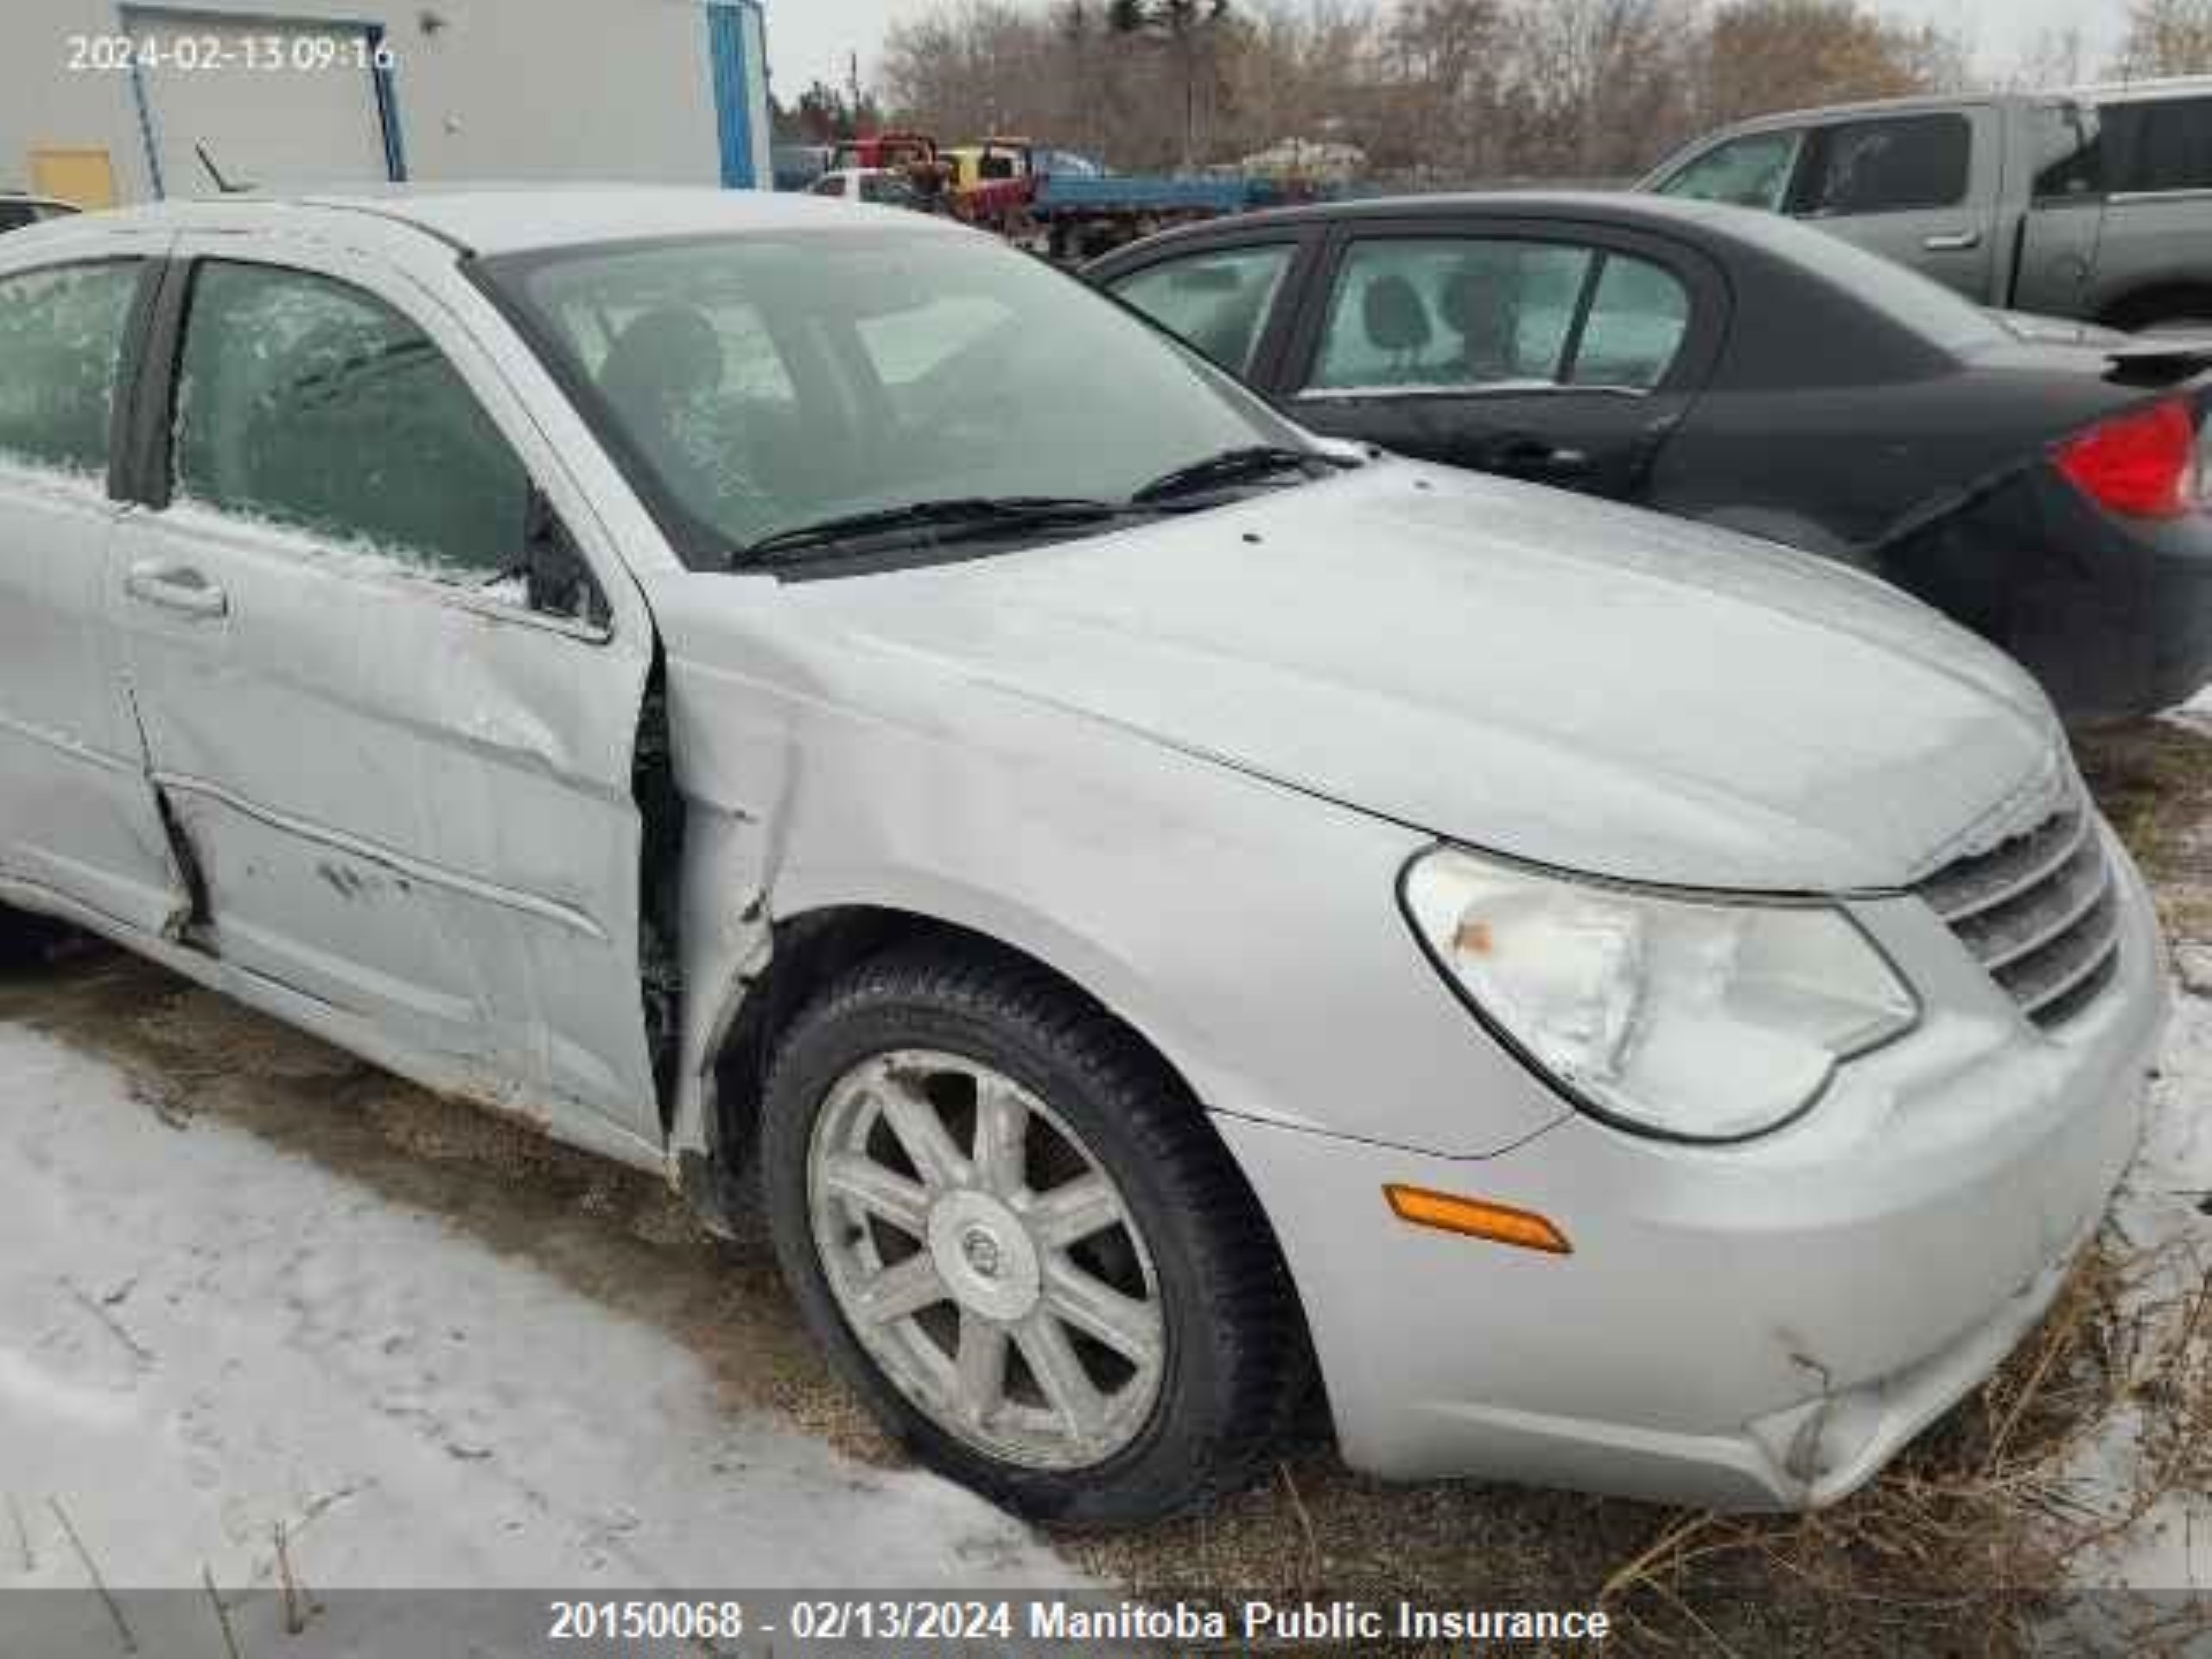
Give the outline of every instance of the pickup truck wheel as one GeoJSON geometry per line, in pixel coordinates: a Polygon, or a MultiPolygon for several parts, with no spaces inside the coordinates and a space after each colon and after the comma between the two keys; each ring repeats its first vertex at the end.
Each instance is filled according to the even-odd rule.
{"type": "Polygon", "coordinates": [[[2175,287],[2144,293],[2114,308],[2105,320],[2108,325],[2130,332],[2154,335],[2212,334],[2212,290],[2194,287],[2175,287]]]}
{"type": "Polygon", "coordinates": [[[768,1218],[785,1275],[836,1367],[893,1434],[926,1463],[1025,1516],[1090,1525],[1131,1524],[1181,1512],[1245,1483],[1287,1425],[1305,1370],[1292,1292],[1253,1198],[1193,1103],[1157,1058],[1110,1017],[1035,969],[989,957],[898,952],[859,965],[801,1013],[779,1046],[767,1088],[760,1165],[768,1218]]]}

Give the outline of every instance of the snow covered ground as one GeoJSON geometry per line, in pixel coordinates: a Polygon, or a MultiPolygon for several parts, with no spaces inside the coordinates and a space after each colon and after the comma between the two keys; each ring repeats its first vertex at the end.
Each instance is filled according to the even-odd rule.
{"type": "Polygon", "coordinates": [[[219,1117],[194,1116],[184,1131],[124,1069],[15,1024],[0,1029],[0,1586],[82,1586],[86,1580],[63,1516],[111,1586],[198,1586],[204,1566],[224,1586],[270,1586],[276,1578],[274,1526],[286,1526],[289,1567],[319,1592],[349,1586],[1072,1586],[1078,1575],[993,1509],[944,1482],[855,1462],[785,1421],[728,1409],[698,1356],[664,1331],[609,1308],[535,1263],[219,1117]]]}
{"type": "MultiPolygon", "coordinates": [[[[2125,1239],[2144,1249],[2170,1252],[2132,1298],[2139,1305],[2201,1287],[2212,1269],[2212,1220],[2202,1209],[2212,1192],[2212,1000],[2190,995],[2181,1000],[2152,1116],[2141,1154],[2113,1207],[2113,1220],[2125,1239]]],[[[2212,1590],[2212,1492],[2171,1494],[2113,1539],[2086,1554],[2075,1563],[2076,1581],[2086,1586],[2212,1590]]],[[[2138,1482],[2145,1472],[2139,1412],[2126,1409],[2083,1459],[2078,1475],[2085,1498],[2114,1516],[2126,1513],[2138,1482]]]]}
{"type": "MultiPolygon", "coordinates": [[[[2201,1288],[2212,1273],[2212,938],[2177,936],[2172,941],[2178,970],[2177,1005],[2143,1147],[2113,1206],[2113,1219],[2123,1239],[2159,1260],[2133,1297],[2139,1306],[2201,1288]]],[[[2075,1579],[2085,1587],[2133,1586],[2212,1591],[2212,1491],[2171,1494],[2118,1535],[2076,1560],[2075,1579]]],[[[2084,1499],[2111,1514],[2126,1514],[2147,1465],[2139,1412],[2126,1410],[2083,1459],[2078,1474],[2084,1499]]],[[[2189,831],[2187,880],[2199,896],[2190,914],[2205,915],[2212,896],[2212,817],[2189,831]]],[[[2171,720],[2212,740],[2212,689],[2171,720]]],[[[2212,766],[2212,741],[2207,741],[2203,761],[2212,766]]]]}

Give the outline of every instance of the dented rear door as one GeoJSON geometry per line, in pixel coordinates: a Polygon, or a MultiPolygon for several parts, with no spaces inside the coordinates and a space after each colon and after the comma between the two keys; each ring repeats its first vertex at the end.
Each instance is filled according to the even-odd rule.
{"type": "Polygon", "coordinates": [[[547,521],[588,529],[588,516],[495,366],[431,295],[366,258],[318,245],[208,237],[162,308],[175,335],[165,464],[117,541],[111,591],[153,772],[196,879],[195,942],[233,965],[368,1023],[444,1085],[539,1118],[564,1136],[621,1153],[658,1137],[639,969],[639,814],[631,795],[632,753],[652,642],[635,605],[619,616],[544,607],[517,573],[531,536],[547,521]]]}

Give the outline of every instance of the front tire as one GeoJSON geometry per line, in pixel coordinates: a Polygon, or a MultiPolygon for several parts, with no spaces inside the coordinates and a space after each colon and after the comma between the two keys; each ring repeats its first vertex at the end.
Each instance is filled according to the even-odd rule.
{"type": "Polygon", "coordinates": [[[859,965],[821,994],[785,1033],[768,1078],[760,1161],[766,1209],[781,1265],[810,1327],[843,1377],[895,1438],[931,1466],[1027,1517],[1092,1526],[1131,1525],[1190,1510],[1246,1483],[1283,1433],[1306,1373],[1294,1294],[1254,1199],[1198,1109],[1165,1065],[1113,1018],[1036,969],[981,952],[899,950],[859,965]]]}

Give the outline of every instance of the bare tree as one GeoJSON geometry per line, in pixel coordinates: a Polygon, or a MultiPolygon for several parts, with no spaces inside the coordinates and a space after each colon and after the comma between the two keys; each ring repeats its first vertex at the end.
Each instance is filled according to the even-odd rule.
{"type": "Polygon", "coordinates": [[[1508,136],[1494,118],[1510,55],[1509,20],[1503,0],[1407,0],[1385,31],[1383,72],[1394,87],[1394,95],[1380,102],[1370,151],[1397,166],[1431,168],[1465,177],[1497,171],[1505,163],[1508,136]]]}
{"type": "Polygon", "coordinates": [[[2212,72],[2212,0],[2132,0],[2127,32],[2116,72],[2124,79],[2136,79],[2212,72]]]}
{"type": "Polygon", "coordinates": [[[2080,26],[2041,30],[2020,59],[2010,83],[2024,90],[2056,89],[2077,85],[2088,79],[2090,72],[2087,42],[2080,26]]]}
{"type": "Polygon", "coordinates": [[[1181,164],[1187,169],[1195,161],[1202,65],[1210,90],[1219,86],[1218,48],[1223,36],[1231,29],[1230,0],[1114,0],[1108,11],[1109,30],[1127,40],[1160,41],[1179,66],[1182,103],[1181,164]]]}
{"type": "Polygon", "coordinates": [[[1689,0],[1522,0],[1511,21],[1522,55],[1509,92],[1509,111],[1514,93],[1523,110],[1523,170],[1597,177],[1634,171],[1648,157],[1654,133],[1680,134],[1684,128],[1685,44],[1696,37],[1696,15],[1689,0]]]}
{"type": "MultiPolygon", "coordinates": [[[[899,118],[952,139],[1015,128],[1044,140],[1081,145],[1128,169],[1229,162],[1288,137],[1335,140],[1358,145],[1382,175],[1411,183],[1466,182],[1509,177],[1630,176],[1703,127],[1764,110],[1952,86],[1964,79],[1963,53],[1948,35],[1887,22],[1868,0],[941,0],[938,9],[893,29],[883,54],[883,101],[899,118]]],[[[2212,0],[2181,0],[2181,4],[2212,11],[2212,0]]]]}
{"type": "Polygon", "coordinates": [[[1966,79],[1963,50],[1955,40],[1931,28],[1912,28],[1891,22],[1850,0],[1732,0],[1712,16],[1706,35],[1698,115],[1704,124],[1717,124],[1762,113],[1844,100],[1892,97],[1955,87],[1966,79]]]}

